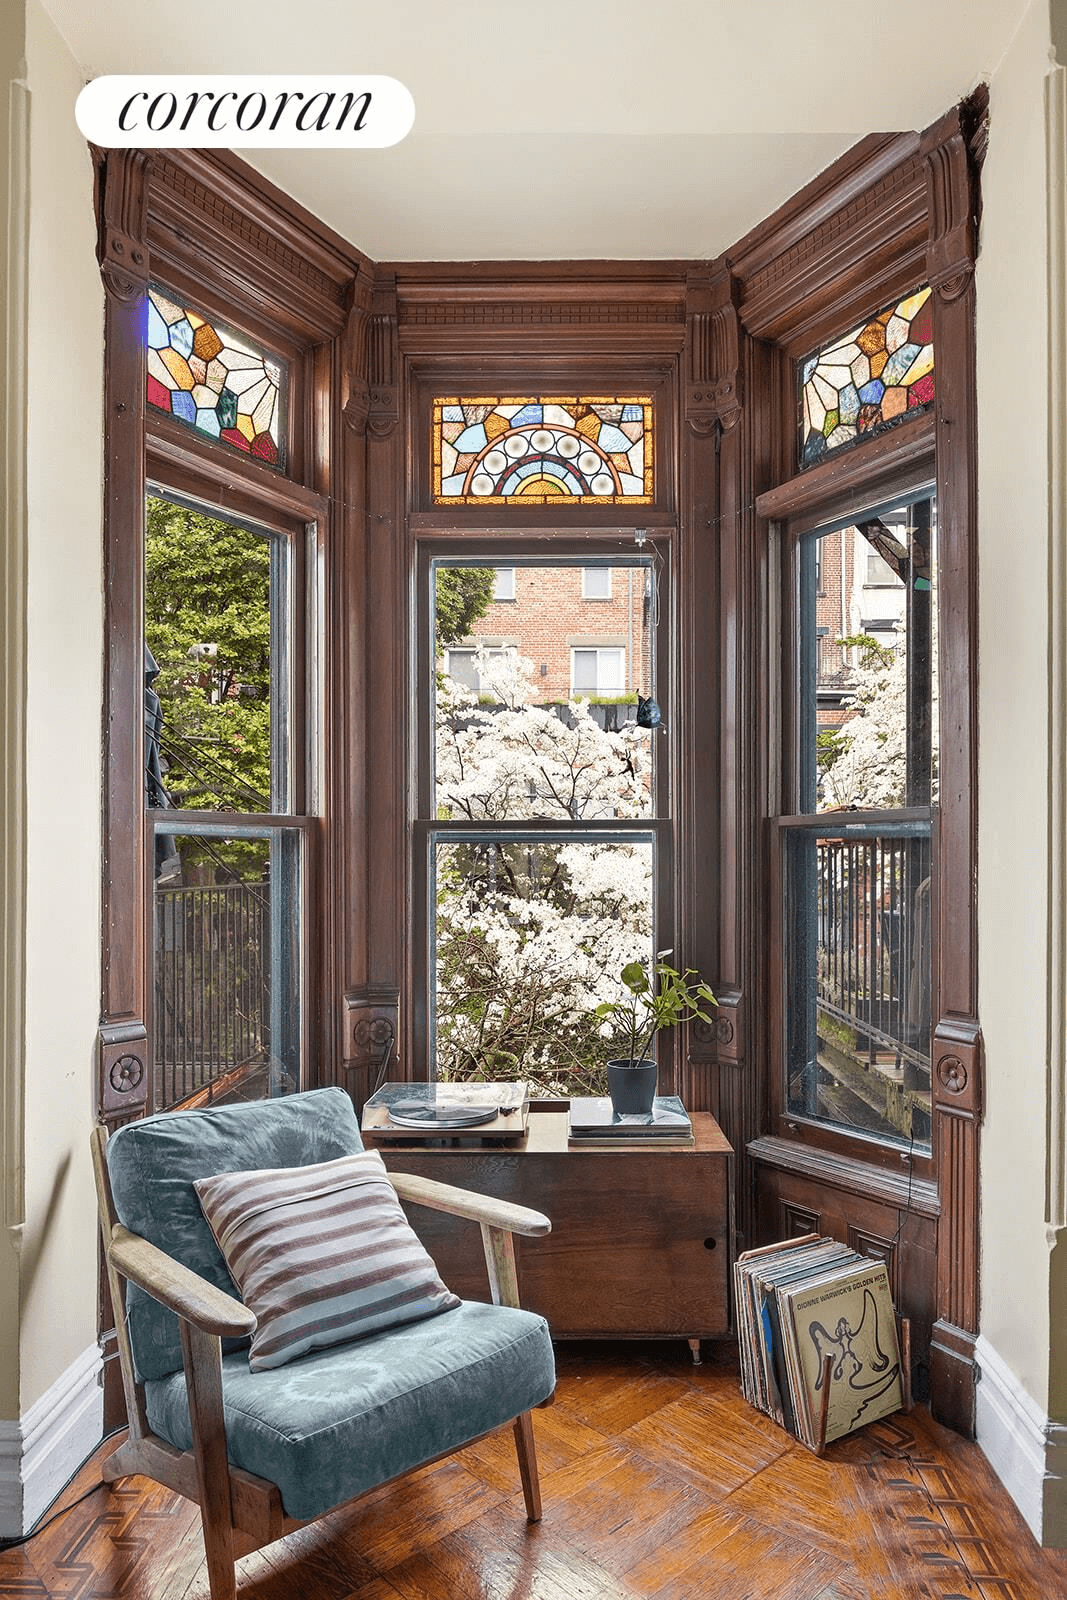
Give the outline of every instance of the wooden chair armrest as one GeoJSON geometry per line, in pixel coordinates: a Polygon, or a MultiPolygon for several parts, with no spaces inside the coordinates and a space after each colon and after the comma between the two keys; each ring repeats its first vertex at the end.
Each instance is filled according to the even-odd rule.
{"type": "Polygon", "coordinates": [[[147,1240],[116,1223],[112,1231],[107,1257],[117,1271],[176,1314],[205,1333],[226,1337],[240,1337],[252,1333],[258,1324],[254,1313],[240,1302],[181,1264],[147,1240]]]}
{"type": "Polygon", "coordinates": [[[542,1236],[551,1232],[551,1223],[548,1217],[532,1209],[479,1193],[411,1174],[388,1172],[389,1179],[400,1198],[411,1203],[472,1220],[482,1225],[532,1237],[542,1236]]]}

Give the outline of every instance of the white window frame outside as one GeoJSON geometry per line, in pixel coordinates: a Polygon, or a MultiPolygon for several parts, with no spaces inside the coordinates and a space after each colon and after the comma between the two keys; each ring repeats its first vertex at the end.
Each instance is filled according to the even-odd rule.
{"type": "Polygon", "coordinates": [[[583,600],[600,601],[610,601],[612,597],[612,569],[609,567],[599,566],[583,566],[582,571],[582,596],[583,600]],[[602,575],[606,579],[605,592],[595,592],[598,585],[594,584],[590,589],[590,579],[595,577],[599,581],[602,575]]]}
{"type": "Polygon", "coordinates": [[[570,678],[572,695],[606,695],[626,693],[627,668],[625,646],[613,645],[609,646],[571,646],[570,678]],[[580,654],[586,655],[594,652],[596,659],[595,686],[578,688],[576,681],[576,657],[580,654]],[[605,657],[618,657],[618,682],[608,682],[603,668],[605,657]]]}

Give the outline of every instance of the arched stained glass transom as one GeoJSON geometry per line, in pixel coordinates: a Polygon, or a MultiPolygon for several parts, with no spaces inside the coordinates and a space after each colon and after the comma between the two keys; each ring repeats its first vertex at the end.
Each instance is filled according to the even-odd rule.
{"type": "Polygon", "coordinates": [[[559,500],[600,503],[619,501],[635,504],[651,502],[654,493],[652,401],[646,396],[606,398],[592,397],[437,398],[432,412],[433,498],[437,504],[538,503],[559,500]]]}

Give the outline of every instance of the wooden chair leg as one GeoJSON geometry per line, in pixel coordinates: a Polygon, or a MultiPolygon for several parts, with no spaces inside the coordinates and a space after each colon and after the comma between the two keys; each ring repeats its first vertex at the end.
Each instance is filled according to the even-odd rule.
{"type": "Polygon", "coordinates": [[[542,1519],[542,1507],[531,1413],[527,1412],[516,1418],[513,1425],[517,1454],[528,1521],[534,1524],[542,1519]]]}
{"type": "Polygon", "coordinates": [[[237,1600],[230,1480],[223,1407],[220,1340],[180,1320],[190,1417],[194,1444],[201,1515],[211,1600],[237,1600]]]}

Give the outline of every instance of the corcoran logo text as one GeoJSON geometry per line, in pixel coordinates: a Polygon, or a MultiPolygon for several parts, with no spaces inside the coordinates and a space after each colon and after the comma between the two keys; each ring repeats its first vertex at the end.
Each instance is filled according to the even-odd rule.
{"type": "Polygon", "coordinates": [[[78,125],[87,140],[102,147],[384,147],[398,143],[412,128],[416,109],[411,94],[401,82],[389,76],[180,75],[107,75],[91,81],[81,92],[74,108],[78,125]]]}

